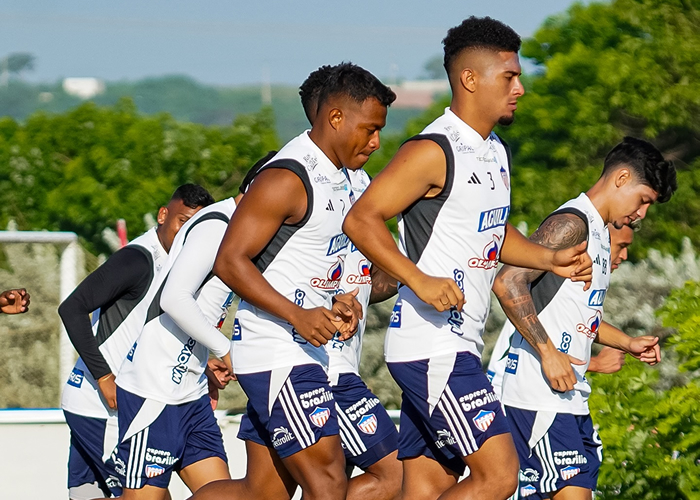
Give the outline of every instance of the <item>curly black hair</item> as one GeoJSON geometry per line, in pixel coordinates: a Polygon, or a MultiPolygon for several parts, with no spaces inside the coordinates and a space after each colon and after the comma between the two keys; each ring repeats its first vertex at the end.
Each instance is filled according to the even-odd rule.
{"type": "Polygon", "coordinates": [[[396,94],[389,88],[367,70],[349,62],[345,62],[333,67],[319,94],[317,105],[319,109],[330,97],[338,95],[344,95],[349,97],[358,103],[362,103],[369,98],[375,98],[384,106],[389,106],[396,98],[396,94]]]}
{"type": "Polygon", "coordinates": [[[676,171],[672,161],[665,160],[659,150],[648,141],[627,136],[608,153],[604,161],[603,176],[623,164],[631,169],[641,182],[645,183],[658,193],[657,203],[663,203],[668,201],[677,188],[676,171]]]}
{"type": "Polygon", "coordinates": [[[521,38],[513,29],[501,22],[489,17],[482,18],[471,16],[465,20],[459,25],[448,30],[447,36],[443,39],[444,53],[444,66],[449,75],[451,63],[465,48],[477,48],[508,52],[518,52],[521,45],[521,38]]]}
{"type": "Polygon", "coordinates": [[[309,122],[313,125],[313,118],[316,114],[319,95],[325,83],[328,79],[335,67],[330,65],[325,65],[312,72],[302,84],[299,89],[299,94],[301,98],[301,102],[306,116],[309,122]]]}
{"type": "Polygon", "coordinates": [[[181,200],[186,207],[193,208],[205,207],[214,203],[214,199],[208,191],[200,185],[194,184],[183,184],[176,189],[171,198],[173,200],[181,200]]]}

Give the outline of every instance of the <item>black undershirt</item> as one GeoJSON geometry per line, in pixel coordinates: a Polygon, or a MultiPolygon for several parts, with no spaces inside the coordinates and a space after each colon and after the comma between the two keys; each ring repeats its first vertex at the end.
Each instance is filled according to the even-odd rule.
{"type": "Polygon", "coordinates": [[[66,328],[69,338],[90,372],[96,380],[111,373],[111,369],[99,349],[98,343],[91,326],[90,314],[100,307],[103,312],[120,299],[136,299],[145,295],[153,274],[152,264],[143,252],[132,247],[125,247],[114,254],[101,266],[82,281],[69,297],[67,297],[59,307],[58,312],[66,328]]]}

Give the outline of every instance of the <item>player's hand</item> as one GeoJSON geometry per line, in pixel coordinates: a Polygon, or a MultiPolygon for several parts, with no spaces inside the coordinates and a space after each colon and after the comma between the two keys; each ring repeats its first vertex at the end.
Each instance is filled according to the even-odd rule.
{"type": "Polygon", "coordinates": [[[584,241],[578,245],[560,250],[554,252],[551,271],[560,276],[565,278],[569,278],[573,281],[581,281],[585,283],[584,290],[588,290],[591,285],[593,269],[593,265],[592,260],[587,252],[587,242],[584,241]]]}
{"type": "Polygon", "coordinates": [[[30,296],[26,289],[12,289],[4,291],[0,294],[0,312],[7,314],[15,314],[24,313],[28,311],[30,303],[30,296]]]}
{"type": "Polygon", "coordinates": [[[576,375],[571,365],[584,365],[585,362],[560,351],[552,349],[547,355],[542,357],[542,369],[552,389],[558,392],[567,392],[572,390],[577,381],[576,375]]]}
{"type": "Polygon", "coordinates": [[[102,377],[97,381],[98,387],[102,395],[110,409],[114,411],[117,410],[117,396],[116,398],[117,387],[115,381],[115,374],[110,373],[102,377]]]}
{"type": "Polygon", "coordinates": [[[420,299],[434,307],[437,311],[442,312],[449,310],[453,307],[456,307],[458,311],[461,311],[465,302],[465,296],[452,278],[442,278],[434,277],[423,274],[416,282],[408,285],[420,299]]]}
{"type": "Polygon", "coordinates": [[[336,314],[342,318],[340,322],[333,322],[340,334],[339,340],[344,341],[349,339],[356,333],[359,322],[363,317],[363,311],[360,303],[355,299],[359,292],[359,288],[355,288],[352,292],[335,295],[333,298],[333,306],[331,310],[336,314]]]}
{"type": "Polygon", "coordinates": [[[652,366],[660,362],[661,358],[659,342],[659,338],[651,336],[639,336],[631,339],[628,349],[629,354],[642,361],[652,366]]]}
{"type": "Polygon", "coordinates": [[[210,398],[210,402],[212,410],[216,410],[218,405],[219,395],[219,389],[210,377],[208,380],[208,394],[210,398]]]}
{"type": "Polygon", "coordinates": [[[302,338],[316,347],[323,345],[332,339],[338,329],[336,324],[342,324],[343,318],[325,307],[315,307],[317,308],[306,309],[300,308],[290,322],[296,331],[302,338]]]}
{"type": "Polygon", "coordinates": [[[224,360],[214,359],[209,359],[204,373],[207,375],[210,385],[214,385],[217,389],[224,389],[231,380],[235,380],[230,364],[230,356],[227,354],[224,358],[224,360]],[[229,360],[228,364],[224,361],[227,359],[229,360]]]}
{"type": "Polygon", "coordinates": [[[591,358],[588,370],[590,372],[594,372],[608,374],[614,373],[620,370],[625,363],[625,352],[605,345],[598,355],[591,358]]]}

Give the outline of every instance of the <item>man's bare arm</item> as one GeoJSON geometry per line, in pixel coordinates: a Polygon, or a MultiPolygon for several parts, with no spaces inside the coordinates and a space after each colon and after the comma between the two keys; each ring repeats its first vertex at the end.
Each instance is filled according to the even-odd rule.
{"type": "Polygon", "coordinates": [[[372,304],[385,301],[397,294],[397,280],[393,278],[376,266],[372,266],[371,275],[372,281],[372,285],[369,303],[372,304]]]}
{"type": "Polygon", "coordinates": [[[416,140],[404,144],[394,158],[374,180],[348,213],[343,226],[344,231],[363,254],[376,266],[382,269],[390,276],[411,288],[421,300],[432,305],[439,311],[444,311],[455,305],[460,311],[464,303],[464,295],[452,279],[431,277],[420,271],[414,263],[400,252],[385,222],[403,211],[418,200],[438,196],[444,184],[447,169],[444,152],[437,144],[429,140],[416,140]]]}
{"type": "MultiPolygon", "coordinates": [[[[541,359],[544,373],[553,389],[560,391],[572,390],[576,379],[570,364],[571,358],[555,348],[539,319],[528,285],[542,275],[543,271],[528,269],[505,265],[498,274],[494,283],[493,289],[507,316],[526,341],[535,349],[541,359]]],[[[558,214],[548,218],[529,239],[529,240],[554,250],[572,247],[586,241],[587,229],[585,222],[574,214],[558,214]]]]}

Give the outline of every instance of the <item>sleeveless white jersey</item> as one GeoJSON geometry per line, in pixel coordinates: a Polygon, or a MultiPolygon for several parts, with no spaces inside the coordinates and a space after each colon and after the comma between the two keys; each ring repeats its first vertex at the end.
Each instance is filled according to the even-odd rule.
{"type": "MultiPolygon", "coordinates": [[[[162,278],[160,274],[168,256],[159,241],[155,227],[130,242],[127,246],[142,249],[152,263],[153,269],[153,278],[145,295],[128,313],[125,317],[122,317],[124,309],[120,307],[113,307],[105,312],[105,319],[111,324],[119,325],[109,332],[102,333],[100,326],[100,309],[93,312],[92,319],[93,333],[99,337],[108,333],[108,337],[98,346],[113,374],[118,374],[121,365],[142,329],[150,301],[160,285],[162,278]]],[[[78,359],[72,373],[63,390],[61,401],[61,408],[72,413],[89,417],[104,419],[116,415],[116,411],[112,411],[103,400],[96,381],[80,357],[78,359]],[[83,374],[80,381],[79,371],[83,374]]]]}
{"type": "MultiPolygon", "coordinates": [[[[362,347],[362,341],[366,325],[366,317],[371,293],[372,285],[370,274],[370,263],[366,258],[351,242],[349,252],[345,260],[345,267],[340,285],[339,293],[350,292],[356,288],[360,289],[356,298],[361,305],[363,312],[363,319],[359,322],[356,334],[347,341],[331,340],[326,345],[329,358],[328,375],[332,385],[336,384],[340,373],[353,373],[359,376],[359,369],[362,347]]],[[[347,171],[352,187],[352,191],[356,200],[362,195],[369,185],[370,177],[363,169],[352,171],[347,171]]]]}
{"type": "Polygon", "coordinates": [[[581,415],[589,414],[587,399],[592,390],[585,376],[591,356],[591,348],[602,320],[603,302],[608,289],[611,269],[610,264],[610,241],[608,228],[585,193],[563,205],[555,213],[574,213],[582,217],[588,227],[588,253],[593,261],[593,276],[590,290],[583,291],[584,283],[570,281],[548,272],[531,285],[531,292],[539,319],[556,348],[578,359],[585,361],[585,365],[572,365],[577,381],[572,391],[561,393],[552,390],[542,373],[540,359],[528,342],[518,332],[514,335],[508,357],[503,381],[502,400],[504,404],[522,409],[536,411],[549,411],[581,415]]]}
{"type": "Polygon", "coordinates": [[[447,167],[444,187],[439,195],[431,199],[421,199],[402,213],[399,218],[400,250],[428,276],[453,278],[465,295],[466,303],[462,311],[453,310],[440,313],[430,305],[420,300],[408,286],[401,286],[385,341],[386,362],[406,362],[459,352],[469,351],[479,357],[483,347],[482,334],[490,306],[490,292],[496,273],[510,207],[510,185],[509,152],[494,132],[485,140],[448,108],[443,115],[427,127],[416,139],[427,138],[441,146],[445,154],[447,167]]]}
{"type": "Polygon", "coordinates": [[[494,389],[495,394],[500,398],[502,392],[503,378],[506,367],[507,361],[512,339],[515,332],[515,326],[507,319],[494,346],[489,362],[487,370],[487,375],[494,389]]]}
{"type": "MultiPolygon", "coordinates": [[[[302,221],[294,225],[283,225],[260,255],[254,259],[254,263],[271,286],[281,294],[303,308],[325,307],[331,309],[331,297],[337,293],[346,266],[345,259],[350,246],[349,238],[342,232],[342,223],[354,199],[348,179],[343,170],[336,167],[305,132],[285,145],[263,168],[285,168],[297,174],[305,185],[307,196],[307,211],[302,221]]],[[[328,355],[324,346],[315,347],[306,341],[286,322],[242,300],[236,314],[232,339],[232,360],[235,373],[253,373],[286,367],[312,363],[328,367],[328,355]]]]}
{"type": "MultiPolygon", "coordinates": [[[[217,277],[211,273],[219,246],[236,205],[232,197],[199,210],[179,231],[173,243],[168,260],[168,274],[150,305],[145,325],[139,337],[123,363],[116,381],[120,387],[141,397],[172,405],[194,401],[208,393],[207,378],[204,372],[209,356],[209,350],[203,343],[192,338],[195,334],[187,334],[161,307],[161,295],[176,267],[194,265],[187,249],[193,249],[198,259],[197,269],[203,268],[203,276],[197,276],[194,287],[199,290],[194,294],[196,304],[210,325],[220,328],[234,297],[230,289],[217,277]]],[[[226,347],[229,341],[219,332],[215,332],[223,338],[226,347]]]]}

